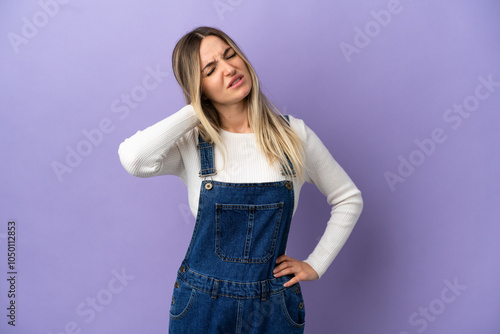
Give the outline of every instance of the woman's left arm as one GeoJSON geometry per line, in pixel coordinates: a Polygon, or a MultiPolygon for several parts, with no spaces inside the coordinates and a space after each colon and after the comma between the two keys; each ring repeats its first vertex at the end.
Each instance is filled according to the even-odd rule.
{"type": "Polygon", "coordinates": [[[304,181],[314,184],[325,195],[329,204],[332,208],[330,217],[323,235],[314,250],[305,261],[300,261],[285,255],[278,257],[274,271],[276,277],[291,274],[296,276],[284,285],[289,286],[299,281],[319,279],[324,274],[347,240],[357,221],[363,209],[363,200],[360,191],[348,175],[336,161],[317,135],[300,119],[290,117],[291,123],[304,140],[306,172],[304,181]]]}

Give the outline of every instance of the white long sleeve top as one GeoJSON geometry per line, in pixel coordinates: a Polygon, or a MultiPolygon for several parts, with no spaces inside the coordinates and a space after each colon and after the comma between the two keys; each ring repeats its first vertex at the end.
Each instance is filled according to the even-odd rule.
{"type": "MultiPolygon", "coordinates": [[[[187,105],[170,116],[124,140],[119,146],[118,153],[123,167],[132,175],[143,178],[164,175],[177,175],[188,188],[189,207],[195,218],[198,210],[201,183],[203,179],[199,176],[200,160],[198,149],[198,131],[196,127],[200,122],[191,105],[187,105]]],[[[321,238],[311,254],[304,261],[310,265],[321,278],[347,240],[362,211],[363,203],[360,191],[340,165],[335,160],[316,134],[300,119],[289,115],[290,124],[297,132],[303,141],[306,155],[305,160],[307,168],[301,183],[297,176],[293,178],[295,204],[293,214],[297,208],[301,189],[304,182],[314,184],[326,197],[328,203],[331,207],[331,215],[321,238]]],[[[217,174],[212,177],[213,181],[240,183],[274,182],[284,180],[278,162],[272,167],[258,147],[254,133],[234,133],[221,129],[220,133],[227,147],[226,164],[224,168],[222,155],[218,147],[214,145],[214,161],[217,174]]]]}

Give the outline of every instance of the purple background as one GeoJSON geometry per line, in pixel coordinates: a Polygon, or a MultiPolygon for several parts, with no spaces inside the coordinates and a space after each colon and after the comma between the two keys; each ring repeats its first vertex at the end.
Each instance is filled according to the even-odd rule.
{"type": "MultiPolygon", "coordinates": [[[[130,176],[121,166],[117,152],[119,144],[130,135],[178,111],[185,103],[172,72],[170,58],[176,41],[195,26],[210,25],[223,29],[240,45],[256,69],[267,95],[284,113],[303,119],[318,135],[363,193],[364,211],[346,245],[321,280],[302,283],[306,308],[306,333],[334,333],[409,334],[420,333],[491,334],[500,332],[499,265],[499,155],[500,87],[479,90],[490,95],[475,106],[473,96],[482,76],[500,83],[500,5],[499,1],[403,0],[396,7],[394,1],[146,1],[72,1],[47,9],[54,17],[45,15],[38,1],[1,1],[1,28],[0,129],[2,148],[0,203],[0,333],[65,333],[73,333],[71,321],[84,333],[166,333],[171,295],[176,271],[186,251],[195,221],[189,210],[186,188],[176,176],[142,179],[130,176]],[[17,327],[7,326],[7,221],[17,221],[17,327]],[[66,164],[67,152],[78,148],[89,153],[58,179],[52,163],[66,164]],[[419,164],[391,189],[383,174],[387,172],[397,173],[402,158],[419,164]],[[458,123],[445,120],[449,109],[466,101],[475,109],[458,123]],[[148,92],[140,88],[149,68],[168,73],[154,89],[148,92]],[[434,131],[441,131],[440,139],[425,156],[414,141],[431,138],[434,131]],[[133,276],[119,290],[109,291],[114,270],[133,276]],[[106,122],[103,137],[95,136],[95,145],[85,147],[85,131],[91,131],[106,122]],[[98,297],[106,304],[91,319],[87,300],[98,297]],[[142,100],[127,111],[120,96],[133,93],[142,100]],[[347,57],[340,46],[357,44],[358,50],[347,57]],[[455,282],[463,288],[454,294],[445,284],[455,282]],[[10,40],[15,35],[26,40],[15,48],[10,40]],[[34,21],[39,25],[36,32],[27,28],[34,21]],[[363,39],[358,31],[367,29],[369,34],[363,39]],[[222,3],[227,7],[223,13],[215,8],[222,3]]],[[[288,248],[289,255],[304,260],[320,239],[329,217],[329,205],[316,187],[306,183],[293,223],[288,248]]]]}

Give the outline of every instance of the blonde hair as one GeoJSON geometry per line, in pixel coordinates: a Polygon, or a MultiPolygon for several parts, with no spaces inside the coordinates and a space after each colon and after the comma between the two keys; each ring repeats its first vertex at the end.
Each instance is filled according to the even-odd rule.
{"type": "MultiPolygon", "coordinates": [[[[223,145],[227,149],[219,133],[220,123],[219,113],[209,100],[202,100],[200,56],[199,52],[201,41],[204,37],[211,35],[219,37],[234,50],[245,63],[251,76],[252,82],[252,88],[247,97],[248,121],[251,128],[255,134],[258,147],[263,152],[270,164],[277,162],[283,163],[285,175],[292,176],[291,170],[287,162],[286,154],[290,160],[298,177],[302,180],[305,166],[304,159],[304,148],[301,140],[295,130],[286,123],[278,110],[261,91],[258,78],[254,69],[244,54],[232,39],[219,29],[208,27],[199,27],[184,35],[177,43],[172,53],[172,65],[175,77],[183,91],[186,103],[192,105],[199,120],[198,131],[204,140],[215,145],[223,145]]],[[[225,152],[221,151],[225,162],[225,152]]]]}

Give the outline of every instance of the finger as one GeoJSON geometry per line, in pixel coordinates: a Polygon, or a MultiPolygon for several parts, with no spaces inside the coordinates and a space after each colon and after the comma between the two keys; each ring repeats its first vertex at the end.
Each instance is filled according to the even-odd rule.
{"type": "Polygon", "coordinates": [[[289,260],[290,258],[286,255],[282,255],[280,256],[276,259],[276,263],[278,263],[289,260]]]}
{"type": "Polygon", "coordinates": [[[292,266],[294,265],[290,262],[288,261],[284,261],[282,262],[278,265],[276,265],[273,271],[273,272],[275,271],[279,271],[292,266]]]}
{"type": "Polygon", "coordinates": [[[273,275],[276,277],[277,277],[281,276],[286,275],[286,271],[284,271],[288,268],[286,267],[282,268],[277,268],[273,271],[273,275]]]}
{"type": "Polygon", "coordinates": [[[275,268],[283,268],[288,267],[292,265],[293,265],[293,263],[289,261],[282,261],[282,262],[276,265],[275,264],[275,268]]]}
{"type": "Polygon", "coordinates": [[[300,279],[296,276],[294,277],[288,281],[284,283],[284,286],[287,287],[291,286],[300,281],[300,279]]]}
{"type": "Polygon", "coordinates": [[[291,266],[284,268],[280,270],[276,273],[273,275],[276,277],[293,274],[294,275],[298,275],[296,274],[300,272],[301,271],[296,268],[292,266],[291,266]]]}
{"type": "Polygon", "coordinates": [[[287,261],[283,262],[274,268],[273,273],[276,273],[288,268],[292,268],[293,266],[294,265],[290,262],[287,261]]]}
{"type": "Polygon", "coordinates": [[[273,274],[276,276],[278,273],[280,276],[286,274],[291,271],[291,267],[287,265],[280,265],[273,270],[273,274]]]}

